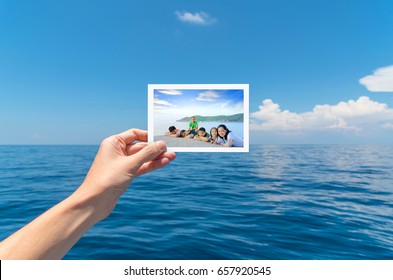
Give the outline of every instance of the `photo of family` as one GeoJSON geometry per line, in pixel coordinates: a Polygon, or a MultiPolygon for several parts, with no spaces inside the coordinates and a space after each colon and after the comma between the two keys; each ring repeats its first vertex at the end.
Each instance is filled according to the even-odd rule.
{"type": "Polygon", "coordinates": [[[213,85],[149,85],[149,141],[165,141],[170,150],[180,152],[248,152],[248,85],[213,85]]]}

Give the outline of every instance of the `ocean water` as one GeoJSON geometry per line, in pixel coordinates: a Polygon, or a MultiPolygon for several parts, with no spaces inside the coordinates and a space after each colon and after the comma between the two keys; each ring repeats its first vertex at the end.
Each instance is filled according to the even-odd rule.
{"type": "MultiPolygon", "coordinates": [[[[165,168],[138,178],[120,200],[114,211],[107,219],[96,225],[66,255],[64,259],[393,259],[393,146],[289,145],[251,145],[250,153],[196,154],[179,153],[177,159],[165,168]]],[[[0,239],[4,238],[71,193],[82,182],[98,148],[97,146],[0,146],[0,239]]]]}

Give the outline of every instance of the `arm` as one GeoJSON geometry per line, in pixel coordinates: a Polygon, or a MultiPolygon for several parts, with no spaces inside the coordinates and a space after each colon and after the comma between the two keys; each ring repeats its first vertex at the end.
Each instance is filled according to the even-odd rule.
{"type": "Polygon", "coordinates": [[[169,136],[174,137],[177,137],[177,134],[181,131],[178,129],[176,129],[176,133],[175,134],[169,133],[168,137],[169,136]]]}
{"type": "Polygon", "coordinates": [[[224,144],[222,144],[222,146],[231,147],[232,145],[232,139],[228,139],[226,143],[224,144]]]}
{"type": "Polygon", "coordinates": [[[177,156],[173,153],[166,151],[165,143],[160,141],[150,144],[143,142],[133,142],[136,140],[147,141],[147,131],[132,129],[125,132],[109,137],[102,142],[92,165],[82,185],[70,196],[0,243],[0,259],[61,259],[68,251],[93,225],[106,218],[112,211],[120,197],[136,177],[166,165],[177,156]]]}

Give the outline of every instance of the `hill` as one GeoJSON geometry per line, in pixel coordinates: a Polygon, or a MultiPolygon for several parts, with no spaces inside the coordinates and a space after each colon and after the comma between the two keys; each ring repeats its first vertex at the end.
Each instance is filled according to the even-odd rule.
{"type": "MultiPolygon", "coordinates": [[[[195,115],[196,121],[203,122],[243,122],[243,113],[239,113],[241,114],[227,115],[207,116],[195,115]]],[[[191,120],[191,116],[189,117],[185,117],[181,119],[177,120],[177,122],[190,122],[191,120]]]]}

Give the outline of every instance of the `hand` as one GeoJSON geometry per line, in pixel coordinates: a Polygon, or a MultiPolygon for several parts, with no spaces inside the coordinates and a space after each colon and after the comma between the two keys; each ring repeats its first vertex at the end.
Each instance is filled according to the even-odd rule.
{"type": "Polygon", "coordinates": [[[103,141],[83,184],[71,195],[44,213],[0,243],[0,259],[61,259],[75,243],[95,224],[110,214],[120,196],[128,187],[135,177],[164,166],[177,157],[173,152],[166,152],[166,144],[161,141],[149,144],[145,143],[147,139],[147,131],[132,129],[125,132],[109,137],[103,141]]]}
{"type": "Polygon", "coordinates": [[[128,187],[136,177],[167,165],[170,161],[175,159],[176,155],[172,152],[166,152],[166,146],[164,142],[160,141],[149,144],[145,142],[135,142],[138,141],[147,141],[147,132],[139,129],[131,129],[122,133],[108,137],[101,144],[99,150],[82,186],[76,192],[87,193],[106,205],[102,214],[104,219],[112,210],[120,196],[128,187]]]}

